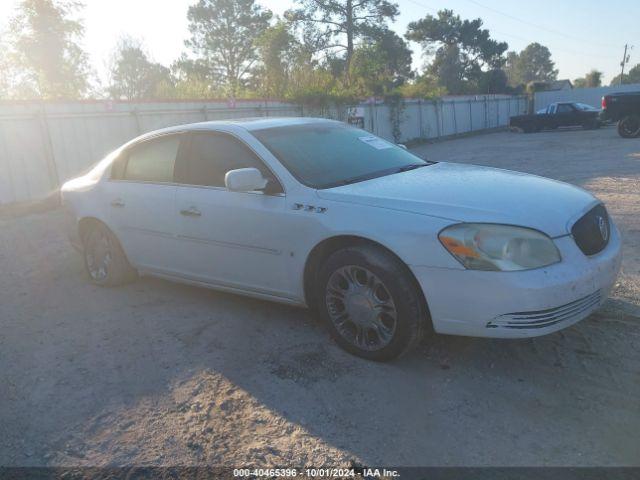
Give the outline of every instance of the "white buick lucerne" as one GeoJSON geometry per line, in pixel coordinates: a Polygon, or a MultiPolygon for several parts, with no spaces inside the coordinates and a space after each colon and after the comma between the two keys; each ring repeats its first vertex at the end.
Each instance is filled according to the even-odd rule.
{"type": "Polygon", "coordinates": [[[310,308],[325,320],[336,342],[351,353],[373,360],[389,360],[412,348],[426,331],[471,336],[514,338],[543,335],[566,327],[588,316],[604,302],[621,266],[620,235],[601,202],[576,186],[531,175],[491,168],[422,160],[399,146],[337,121],[304,118],[209,122],[168,128],[142,135],[113,152],[85,175],[67,182],[62,189],[63,201],[73,218],[73,240],[82,249],[90,281],[110,287],[146,274],[310,308]]]}

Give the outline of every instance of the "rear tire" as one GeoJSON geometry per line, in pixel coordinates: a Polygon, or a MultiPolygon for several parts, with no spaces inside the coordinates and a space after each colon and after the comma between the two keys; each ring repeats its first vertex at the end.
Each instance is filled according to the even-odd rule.
{"type": "Polygon", "coordinates": [[[332,337],[341,348],[357,356],[373,361],[389,361],[406,353],[418,344],[422,336],[428,317],[422,298],[406,266],[384,249],[371,245],[361,245],[341,249],[329,256],[319,270],[315,287],[318,313],[328,325],[332,337]]]}
{"type": "Polygon", "coordinates": [[[629,115],[624,117],[618,122],[617,127],[618,134],[623,138],[635,138],[640,136],[640,115],[629,115]]]}
{"type": "Polygon", "coordinates": [[[137,272],[130,264],[119,242],[113,233],[104,225],[96,222],[85,234],[82,239],[85,268],[91,282],[97,285],[110,287],[120,285],[134,281],[137,277],[137,272]]]}

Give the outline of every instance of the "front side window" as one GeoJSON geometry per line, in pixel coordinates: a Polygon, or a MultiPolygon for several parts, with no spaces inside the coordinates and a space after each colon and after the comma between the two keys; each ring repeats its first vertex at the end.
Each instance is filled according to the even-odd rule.
{"type": "Polygon", "coordinates": [[[160,183],[173,182],[173,175],[176,158],[180,144],[181,136],[177,135],[172,135],[164,137],[158,138],[146,141],[133,147],[128,153],[122,176],[125,180],[135,181],[156,182],[160,183]]]}
{"type": "Polygon", "coordinates": [[[282,190],[272,173],[258,157],[244,144],[228,134],[205,132],[196,132],[191,134],[191,139],[188,153],[178,164],[176,171],[176,181],[182,184],[204,186],[225,187],[225,176],[228,171],[241,168],[257,168],[269,181],[268,185],[269,193],[280,193],[282,190]]]}
{"type": "Polygon", "coordinates": [[[328,188],[401,172],[409,169],[422,167],[431,164],[412,154],[404,149],[362,130],[339,124],[312,124],[296,125],[256,130],[251,132],[300,182],[313,188],[328,188]]]}

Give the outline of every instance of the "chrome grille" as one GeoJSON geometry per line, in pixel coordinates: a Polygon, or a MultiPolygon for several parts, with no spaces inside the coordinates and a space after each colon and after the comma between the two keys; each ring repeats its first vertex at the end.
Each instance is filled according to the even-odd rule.
{"type": "Polygon", "coordinates": [[[509,313],[497,317],[487,324],[487,328],[531,329],[548,327],[564,321],[569,321],[578,317],[584,317],[599,306],[602,298],[600,290],[573,302],[557,307],[545,310],[509,313]]]}
{"type": "Polygon", "coordinates": [[[593,255],[603,250],[608,243],[610,235],[610,227],[608,214],[604,206],[601,204],[594,207],[577,221],[571,229],[571,233],[577,245],[585,255],[593,255]]]}

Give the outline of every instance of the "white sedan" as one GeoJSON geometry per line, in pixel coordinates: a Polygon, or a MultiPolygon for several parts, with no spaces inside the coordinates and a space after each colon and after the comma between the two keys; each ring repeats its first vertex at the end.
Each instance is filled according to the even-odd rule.
{"type": "Polygon", "coordinates": [[[586,317],[603,303],[619,271],[621,260],[620,235],[601,202],[579,187],[531,175],[484,167],[426,161],[385,140],[339,122],[320,119],[296,118],[209,122],[168,128],[142,135],[113,152],[85,175],[67,182],[62,189],[63,201],[73,217],[73,235],[82,250],[90,279],[98,285],[117,285],[145,274],[310,308],[325,320],[335,341],[349,352],[373,360],[389,360],[411,349],[426,332],[502,338],[531,337],[558,331],[586,317]]]}

